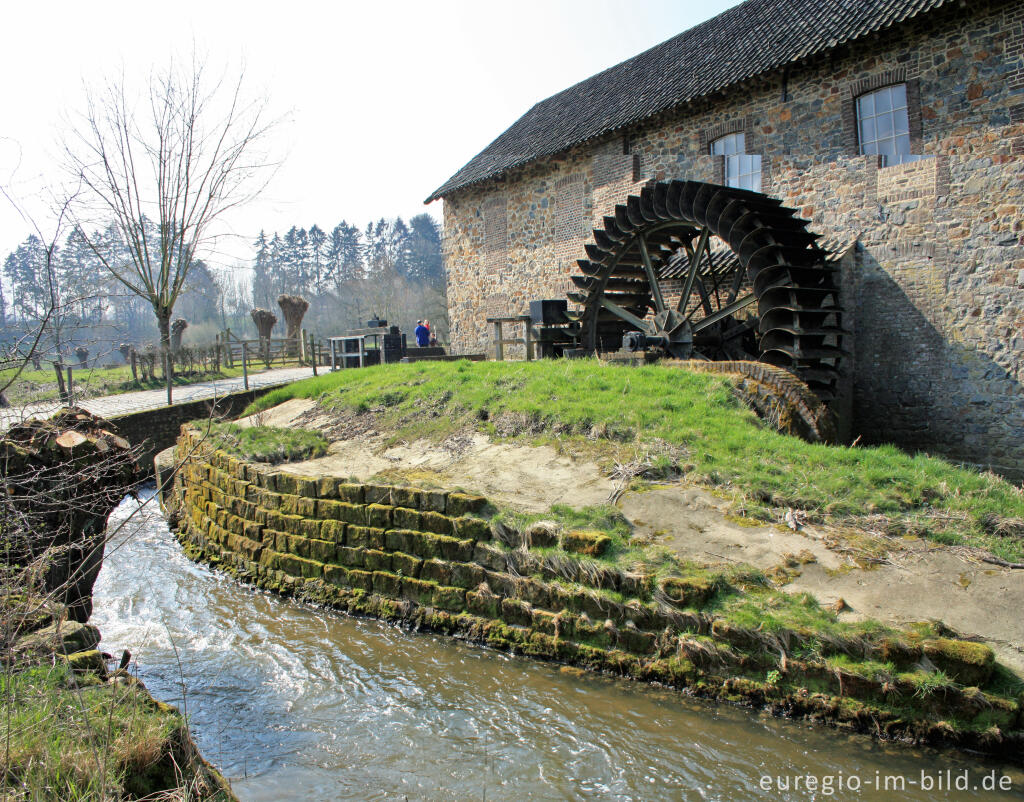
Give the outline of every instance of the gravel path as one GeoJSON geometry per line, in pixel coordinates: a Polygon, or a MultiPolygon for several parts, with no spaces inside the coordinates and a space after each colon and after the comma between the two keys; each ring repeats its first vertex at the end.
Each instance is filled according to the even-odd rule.
{"type": "MultiPolygon", "coordinates": [[[[107,418],[166,406],[166,389],[131,392],[79,401],[79,406],[94,414],[107,418]]],[[[244,390],[243,377],[236,377],[173,387],[173,402],[177,404],[217,397],[244,390]]],[[[48,401],[0,410],[0,431],[6,430],[12,423],[32,417],[49,417],[61,407],[60,401],[48,401]]],[[[312,369],[307,367],[272,370],[249,375],[249,389],[289,383],[312,376],[312,369]]]]}

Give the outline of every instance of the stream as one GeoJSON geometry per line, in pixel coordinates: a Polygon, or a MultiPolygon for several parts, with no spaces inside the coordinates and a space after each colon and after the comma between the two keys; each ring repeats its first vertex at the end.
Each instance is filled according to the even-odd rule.
{"type": "Polygon", "coordinates": [[[127,647],[138,664],[138,674],[154,696],[186,712],[202,754],[226,775],[242,802],[290,800],[546,800],[579,799],[651,800],[852,799],[861,800],[1024,799],[1024,772],[951,754],[877,744],[869,739],[687,698],[678,692],[540,663],[427,633],[413,633],[379,621],[354,618],[271,596],[188,560],[172,536],[148,488],[138,502],[128,498],[110,518],[112,537],[96,588],[93,621],[103,631],[103,648],[116,656],[127,647]]]}

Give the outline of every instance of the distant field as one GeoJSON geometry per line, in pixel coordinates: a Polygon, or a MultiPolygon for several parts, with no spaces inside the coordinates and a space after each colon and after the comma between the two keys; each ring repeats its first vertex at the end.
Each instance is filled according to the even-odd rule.
{"type": "MultiPolygon", "coordinates": [[[[158,389],[165,386],[163,379],[148,382],[132,380],[130,367],[126,365],[109,368],[85,368],[75,367],[73,371],[74,385],[76,398],[88,398],[148,389],[158,389]]],[[[4,393],[11,405],[20,405],[59,398],[58,387],[54,370],[50,368],[40,370],[25,369],[4,393]]],[[[242,375],[241,367],[229,369],[222,368],[220,372],[198,372],[176,375],[174,384],[179,386],[221,378],[228,378],[242,375]]],[[[16,371],[0,371],[0,386],[4,385],[16,371]]]]}
{"type": "Polygon", "coordinates": [[[970,470],[924,454],[912,455],[892,446],[849,447],[812,444],[773,432],[736,398],[726,378],[655,365],[636,368],[604,365],[592,360],[544,360],[530,363],[466,362],[391,365],[339,372],[297,382],[264,395],[250,410],[264,409],[295,397],[316,399],[322,406],[375,415],[396,439],[442,438],[469,425],[497,437],[515,437],[556,444],[565,451],[596,457],[608,467],[640,460],[663,472],[679,471],[690,481],[710,486],[734,499],[739,513],[774,521],[789,508],[804,511],[811,520],[838,522],[871,520],[871,526],[895,534],[917,535],[945,543],[979,546],[1010,562],[1024,561],[1024,490],[994,475],[970,470]]]}

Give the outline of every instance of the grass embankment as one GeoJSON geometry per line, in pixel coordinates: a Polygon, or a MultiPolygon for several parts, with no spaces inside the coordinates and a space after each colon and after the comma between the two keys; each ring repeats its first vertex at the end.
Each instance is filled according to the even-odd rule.
{"type": "Polygon", "coordinates": [[[0,674],[0,796],[6,800],[58,800],[101,802],[126,799],[171,799],[228,802],[235,799],[225,782],[196,752],[184,717],[172,707],[155,700],[140,682],[121,668],[111,674],[104,656],[97,649],[100,634],[96,628],[67,620],[67,609],[31,594],[11,593],[0,596],[0,659],[4,667],[0,674]]]}
{"type": "MultiPolygon", "coordinates": [[[[98,397],[142,390],[166,388],[166,382],[161,378],[145,381],[140,377],[138,381],[132,380],[131,369],[128,365],[106,368],[83,368],[72,364],[75,395],[77,399],[98,397]]],[[[22,371],[14,382],[4,393],[10,403],[18,406],[26,404],[57,399],[59,392],[54,370],[50,368],[38,370],[30,369],[22,371]]],[[[238,377],[242,375],[242,368],[223,368],[219,371],[206,371],[178,372],[174,378],[174,385],[181,386],[218,379],[238,377]]],[[[0,386],[5,385],[16,372],[15,370],[0,371],[0,386]]],[[[251,369],[251,373],[259,372],[251,369]]]]}
{"type": "Polygon", "coordinates": [[[735,499],[737,513],[773,521],[788,508],[805,511],[810,521],[863,523],[869,515],[871,527],[893,535],[915,535],[948,544],[981,547],[1010,562],[1024,561],[1024,490],[994,475],[970,470],[924,454],[911,455],[891,446],[850,447],[813,444],[772,431],[735,397],[726,378],[655,365],[637,368],[603,365],[591,360],[548,360],[529,363],[425,363],[374,367],[311,378],[270,392],[250,407],[250,414],[294,398],[309,398],[328,408],[375,414],[396,440],[423,437],[439,440],[469,425],[497,437],[516,437],[554,445],[562,450],[598,458],[611,469],[615,462],[649,464],[660,470],[674,465],[690,481],[713,487],[735,499]]]}
{"type": "Polygon", "coordinates": [[[309,459],[325,455],[329,443],[320,433],[307,430],[262,426],[244,427],[229,422],[209,423],[205,420],[195,422],[205,432],[213,444],[229,453],[259,462],[274,464],[309,459]]]}

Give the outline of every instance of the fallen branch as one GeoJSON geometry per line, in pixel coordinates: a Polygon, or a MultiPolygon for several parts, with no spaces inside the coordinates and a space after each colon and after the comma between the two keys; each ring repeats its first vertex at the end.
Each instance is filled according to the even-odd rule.
{"type": "Polygon", "coordinates": [[[1024,563],[1011,563],[993,556],[980,556],[981,561],[1003,567],[1013,569],[1024,569],[1024,563]]]}

